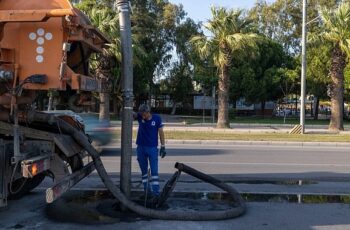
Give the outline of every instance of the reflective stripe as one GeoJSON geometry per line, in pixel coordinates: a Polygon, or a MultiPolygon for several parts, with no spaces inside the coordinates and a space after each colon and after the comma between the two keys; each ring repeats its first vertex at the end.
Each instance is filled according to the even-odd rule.
{"type": "Polygon", "coordinates": [[[159,185],[159,182],[158,181],[155,181],[151,182],[151,185],[159,185]]]}
{"type": "Polygon", "coordinates": [[[142,179],[142,183],[146,183],[147,181],[147,179],[142,179]]]}
{"type": "Polygon", "coordinates": [[[152,179],[159,179],[159,176],[152,176],[152,179]]]}
{"type": "Polygon", "coordinates": [[[148,174],[144,174],[146,175],[142,175],[142,178],[147,178],[148,176],[148,174]]]}

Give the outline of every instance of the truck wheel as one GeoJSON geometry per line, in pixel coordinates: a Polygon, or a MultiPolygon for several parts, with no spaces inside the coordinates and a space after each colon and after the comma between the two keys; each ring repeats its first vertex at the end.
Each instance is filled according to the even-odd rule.
{"type": "Polygon", "coordinates": [[[9,194],[8,198],[11,199],[19,199],[28,193],[35,188],[44,180],[45,176],[45,174],[44,173],[40,173],[32,178],[22,178],[15,180],[12,184],[12,189],[8,188],[9,194]]]}

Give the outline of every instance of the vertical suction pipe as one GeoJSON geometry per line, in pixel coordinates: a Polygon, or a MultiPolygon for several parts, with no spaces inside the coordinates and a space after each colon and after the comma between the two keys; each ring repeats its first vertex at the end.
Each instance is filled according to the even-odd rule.
{"type": "Polygon", "coordinates": [[[123,99],[122,122],[121,145],[121,162],[120,183],[122,192],[128,197],[130,197],[131,177],[131,169],[132,147],[132,136],[133,114],[133,80],[132,51],[131,28],[130,13],[131,9],[128,0],[118,0],[116,4],[119,14],[120,31],[121,39],[122,61],[122,95],[123,99]]]}

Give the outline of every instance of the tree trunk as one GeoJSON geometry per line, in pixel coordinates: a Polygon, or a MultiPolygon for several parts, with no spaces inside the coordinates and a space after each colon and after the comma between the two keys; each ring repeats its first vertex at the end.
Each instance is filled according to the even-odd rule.
{"type": "Polygon", "coordinates": [[[295,98],[295,116],[298,117],[298,96],[296,93],[295,98]]]}
{"type": "Polygon", "coordinates": [[[113,100],[113,113],[117,115],[118,116],[119,115],[118,100],[116,95],[114,95],[113,100]]]}
{"type": "Polygon", "coordinates": [[[218,94],[218,117],[217,128],[230,128],[229,121],[228,111],[229,107],[228,99],[229,95],[228,93],[229,91],[229,83],[228,66],[225,65],[222,69],[219,78],[218,87],[219,85],[218,94]]]}
{"type": "Polygon", "coordinates": [[[173,102],[173,105],[171,113],[171,115],[175,115],[176,113],[177,104],[174,100],[173,102]]]}
{"type": "Polygon", "coordinates": [[[266,102],[264,101],[262,102],[261,103],[261,108],[262,116],[264,119],[265,115],[265,108],[266,102]]]}
{"type": "Polygon", "coordinates": [[[49,99],[48,107],[47,111],[51,111],[53,106],[53,96],[51,95],[50,94],[49,99]]]}
{"type": "Polygon", "coordinates": [[[100,103],[99,120],[102,121],[110,121],[109,104],[109,99],[110,101],[109,93],[100,93],[100,103]]]}
{"type": "MultiPolygon", "coordinates": [[[[312,118],[314,115],[314,104],[312,101],[310,104],[310,114],[312,118]]],[[[306,117],[306,113],[305,111],[305,115],[306,117]]]]}
{"type": "Polygon", "coordinates": [[[344,83],[344,69],[346,65],[346,57],[344,53],[343,53],[340,48],[338,44],[334,49],[332,55],[332,60],[330,73],[331,77],[330,89],[331,105],[331,117],[329,126],[329,130],[334,132],[338,132],[344,130],[343,123],[343,105],[344,83]]]}
{"type": "Polygon", "coordinates": [[[319,100],[320,102],[319,97],[317,97],[316,100],[316,102],[314,110],[314,120],[318,120],[319,108],[319,100]]]}

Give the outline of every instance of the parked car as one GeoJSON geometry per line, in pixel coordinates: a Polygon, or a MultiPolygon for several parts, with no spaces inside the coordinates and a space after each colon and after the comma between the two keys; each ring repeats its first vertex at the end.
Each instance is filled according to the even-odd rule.
{"type": "Polygon", "coordinates": [[[289,109],[278,109],[275,114],[277,117],[281,117],[288,116],[292,115],[292,111],[289,109]]]}

